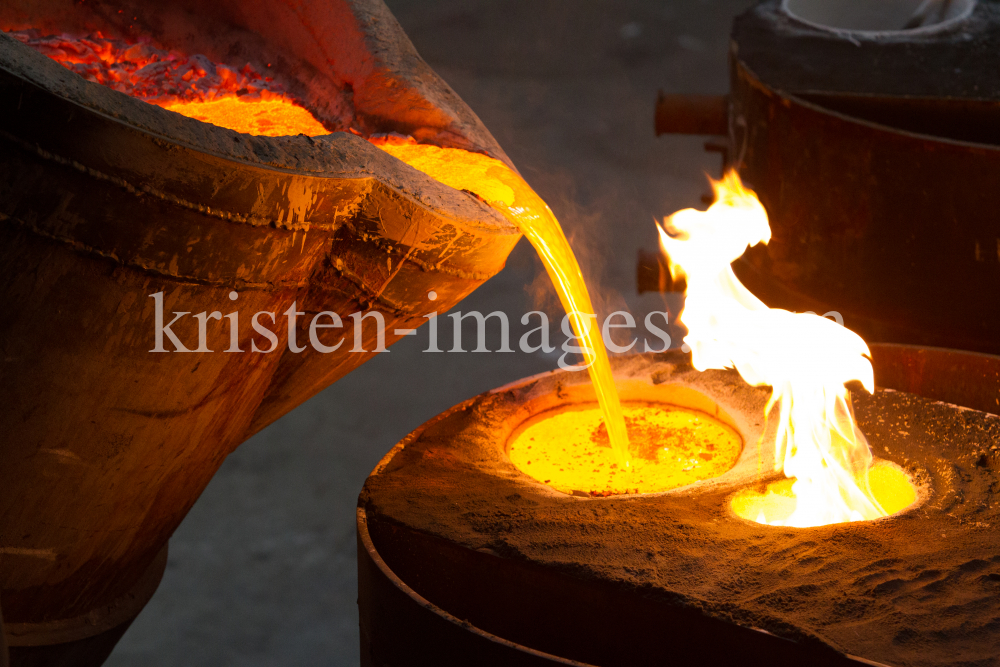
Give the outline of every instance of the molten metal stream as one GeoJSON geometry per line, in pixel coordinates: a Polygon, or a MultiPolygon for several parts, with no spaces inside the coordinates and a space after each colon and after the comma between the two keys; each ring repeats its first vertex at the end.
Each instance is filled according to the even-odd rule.
{"type": "Polygon", "coordinates": [[[457,149],[418,144],[413,141],[390,138],[374,142],[381,148],[413,167],[454,188],[474,192],[509,219],[523,232],[540,256],[570,319],[574,332],[582,340],[588,369],[607,428],[612,448],[620,466],[630,467],[628,436],[606,349],[592,320],[595,312],[577,260],[556,218],[550,209],[522,178],[499,160],[480,154],[457,149]]]}
{"type": "MultiPolygon", "coordinates": [[[[871,392],[875,387],[866,344],[857,335],[820,317],[770,309],[738,282],[729,265],[748,247],[771,239],[767,215],[757,198],[732,173],[715,185],[717,200],[705,213],[688,209],[671,215],[658,230],[673,274],[687,281],[686,304],[682,316],[696,369],[735,367],[747,382],[774,388],[767,410],[779,408],[775,466],[796,481],[774,486],[764,498],[742,495],[732,504],[736,512],[758,522],[802,527],[881,517],[914,501],[915,493],[903,472],[874,465],[866,439],[855,424],[846,382],[857,379],[871,392]]],[[[519,175],[498,160],[477,153],[416,143],[411,138],[387,137],[371,141],[381,149],[448,186],[477,194],[523,231],[543,261],[582,346],[610,444],[603,452],[574,448],[565,458],[570,423],[582,426],[584,414],[550,415],[532,429],[535,445],[520,440],[511,446],[511,456],[528,475],[559,478],[553,487],[598,494],[637,489],[660,490],[723,472],[737,449],[726,445],[712,455],[713,465],[685,462],[709,454],[706,443],[728,441],[717,434],[703,441],[701,437],[712,430],[698,418],[697,440],[706,444],[705,452],[677,454],[683,447],[646,447],[651,428],[640,429],[636,468],[631,468],[628,433],[606,350],[597,331],[593,306],[577,260],[553,212],[519,175]],[[550,451],[540,457],[539,436],[544,430],[550,451]]],[[[87,37],[47,36],[29,29],[11,34],[87,79],[207,123],[258,136],[325,135],[329,131],[275,81],[247,64],[239,69],[211,62],[202,55],[189,56],[155,47],[148,41],[132,44],[96,33],[87,37]]],[[[681,411],[666,411],[656,417],[648,406],[640,420],[663,425],[690,418],[681,411]]]]}

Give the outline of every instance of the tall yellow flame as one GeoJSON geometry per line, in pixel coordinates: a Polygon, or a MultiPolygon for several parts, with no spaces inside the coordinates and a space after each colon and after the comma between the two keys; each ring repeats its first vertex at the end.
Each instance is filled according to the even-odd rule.
{"type": "Polygon", "coordinates": [[[766,212],[754,193],[743,186],[736,172],[730,172],[720,181],[713,181],[716,199],[706,212],[688,209],[674,213],[657,230],[674,279],[684,278],[687,285],[685,305],[679,320],[689,329],[684,341],[691,349],[693,365],[697,370],[735,368],[750,385],[773,387],[765,413],[778,406],[775,468],[794,478],[795,509],[787,519],[770,521],[763,515],[756,517],[758,522],[803,527],[876,518],[887,514],[869,490],[868,474],[873,459],[866,439],[855,423],[847,382],[858,381],[871,393],[875,387],[868,345],[856,334],[824,317],[769,308],[738,281],[730,265],[751,246],[770,241],[771,233],[766,212]]]}

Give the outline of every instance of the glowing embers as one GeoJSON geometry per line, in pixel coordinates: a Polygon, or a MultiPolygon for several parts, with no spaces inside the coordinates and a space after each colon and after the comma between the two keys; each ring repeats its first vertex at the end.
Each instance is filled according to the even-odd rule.
{"type": "Polygon", "coordinates": [[[309,111],[285,98],[275,97],[270,99],[260,98],[245,100],[239,97],[231,96],[208,101],[178,102],[163,104],[164,108],[198,120],[246,134],[270,136],[290,136],[300,134],[311,136],[325,135],[329,133],[312,115],[309,111]]]}
{"type": "MultiPolygon", "coordinates": [[[[789,523],[797,508],[796,495],[792,492],[796,479],[782,479],[768,484],[766,488],[749,489],[736,493],[731,502],[731,508],[737,516],[759,523],[777,526],[791,525],[795,526],[794,520],[789,523]]],[[[912,505],[917,499],[917,492],[906,473],[891,463],[877,459],[868,470],[868,484],[871,496],[889,516],[912,505]]],[[[806,514],[812,514],[823,508],[810,509],[806,507],[806,514]]]]}
{"type": "Polygon", "coordinates": [[[742,440],[734,429],[703,412],[664,404],[632,403],[622,406],[630,441],[631,468],[621,466],[610,445],[600,409],[594,403],[558,408],[542,413],[521,426],[509,441],[507,452],[511,461],[520,471],[562,492],[577,495],[602,496],[618,494],[660,492],[718,476],[732,468],[742,449],[742,440]]]}
{"type": "Polygon", "coordinates": [[[306,135],[317,136],[330,133],[312,114],[284,92],[282,86],[247,63],[241,69],[213,62],[201,54],[191,56],[155,47],[148,40],[135,43],[106,38],[99,32],[85,37],[42,35],[35,29],[10,33],[16,38],[88,80],[200,121],[251,135],[278,136],[306,135]]]}

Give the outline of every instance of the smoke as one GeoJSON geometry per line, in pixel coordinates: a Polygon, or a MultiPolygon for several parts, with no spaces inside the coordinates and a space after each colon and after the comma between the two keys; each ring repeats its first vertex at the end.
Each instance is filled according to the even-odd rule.
{"type": "MultiPolygon", "coordinates": [[[[626,296],[635,294],[635,259],[640,240],[632,248],[626,237],[633,237],[641,222],[635,214],[635,199],[622,192],[620,187],[590,186],[579,175],[564,168],[545,171],[529,170],[524,176],[555,213],[573,249],[587,285],[599,322],[603,322],[612,313],[620,311],[631,313],[640,324],[645,314],[643,309],[636,309],[626,296]]],[[[541,261],[535,255],[533,259],[534,277],[524,288],[534,309],[545,312],[553,323],[563,316],[563,309],[541,261]]],[[[617,343],[627,345],[634,337],[625,330],[611,329],[611,338],[617,343]]],[[[656,234],[651,219],[648,224],[650,235],[656,234]]]]}

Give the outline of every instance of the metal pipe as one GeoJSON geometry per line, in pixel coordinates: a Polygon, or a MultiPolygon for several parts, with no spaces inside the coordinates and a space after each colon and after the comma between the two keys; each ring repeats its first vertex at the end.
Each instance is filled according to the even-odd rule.
{"type": "Polygon", "coordinates": [[[657,136],[664,134],[722,135],[728,134],[728,97],[724,95],[707,95],[665,94],[660,90],[655,108],[655,131],[657,136]]]}

